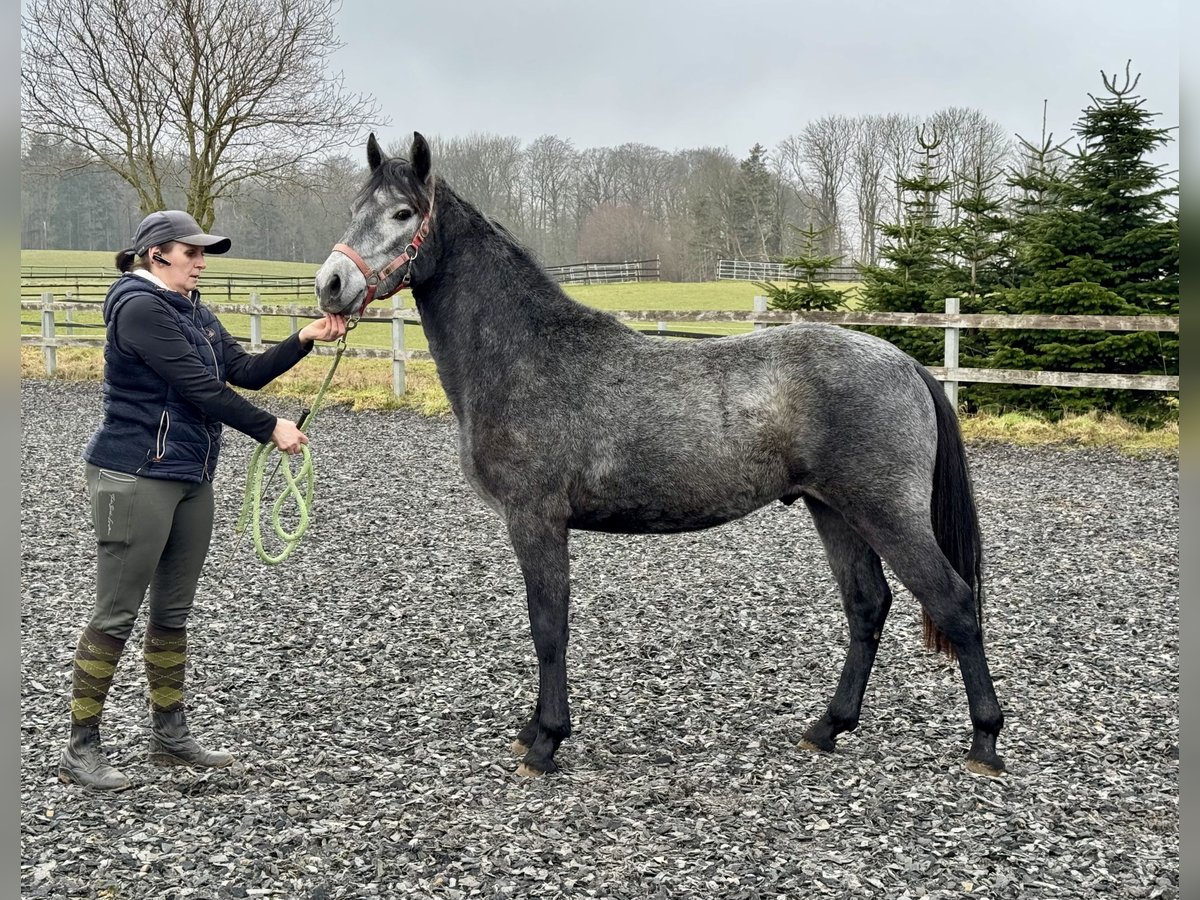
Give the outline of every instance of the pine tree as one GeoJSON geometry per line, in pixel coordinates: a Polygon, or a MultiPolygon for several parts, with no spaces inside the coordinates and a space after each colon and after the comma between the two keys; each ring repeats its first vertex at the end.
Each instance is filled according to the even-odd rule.
{"type": "MultiPolygon", "coordinates": [[[[1177,187],[1166,183],[1163,167],[1150,162],[1146,156],[1171,140],[1169,130],[1151,126],[1155,114],[1144,109],[1144,100],[1134,93],[1140,76],[1130,79],[1128,64],[1123,85],[1101,73],[1108,96],[1092,99],[1073,129],[1081,141],[1062,174],[1045,176],[1042,204],[1021,217],[1017,225],[1019,284],[1001,294],[1001,308],[1013,314],[1085,314],[1106,315],[1179,314],[1179,251],[1178,212],[1167,201],[1177,194],[1177,187]]],[[[990,365],[1006,368],[1122,373],[1178,374],[1178,337],[1153,333],[1109,333],[1024,331],[1008,333],[1006,345],[996,350],[990,365]]],[[[1043,388],[993,390],[992,394],[1001,405],[1034,407],[1054,417],[1069,411],[1108,410],[1149,425],[1176,415],[1176,399],[1152,392],[1043,388]]]]}
{"type": "Polygon", "coordinates": [[[789,225],[800,237],[802,242],[799,255],[778,259],[793,275],[784,283],[754,282],[767,295],[771,309],[808,311],[815,310],[835,310],[844,306],[844,295],[842,291],[828,286],[825,278],[830,268],[840,262],[842,256],[824,255],[820,252],[821,241],[828,229],[818,229],[812,224],[805,229],[789,225]]]}
{"type": "MultiPolygon", "coordinates": [[[[860,266],[863,282],[861,293],[862,307],[868,311],[944,312],[944,299],[948,296],[946,255],[947,231],[938,224],[939,199],[951,184],[948,179],[938,177],[937,150],[940,140],[935,132],[928,140],[922,127],[917,136],[920,156],[915,174],[899,178],[897,187],[903,198],[904,221],[881,225],[883,241],[880,264],[860,266]]],[[[874,327],[865,330],[891,341],[926,365],[941,364],[943,356],[942,331],[919,328],[874,327]]]]}
{"type": "Polygon", "coordinates": [[[959,299],[961,312],[979,312],[990,306],[997,291],[1006,286],[1011,275],[1013,252],[1009,221],[1004,200],[997,195],[995,184],[998,176],[985,177],[978,166],[971,175],[962,179],[963,193],[952,205],[958,212],[956,225],[946,229],[947,246],[951,253],[951,260],[945,274],[945,286],[959,299]]]}
{"type": "Polygon", "coordinates": [[[757,143],[750,149],[750,155],[740,163],[740,175],[734,199],[735,221],[738,241],[744,258],[765,261],[779,252],[781,238],[775,225],[774,206],[776,202],[770,173],[767,167],[766,148],[757,143]]]}

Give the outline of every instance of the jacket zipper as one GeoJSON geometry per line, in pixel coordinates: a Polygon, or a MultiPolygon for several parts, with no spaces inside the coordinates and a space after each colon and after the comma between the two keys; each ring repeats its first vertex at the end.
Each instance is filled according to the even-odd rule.
{"type": "MultiPolygon", "coordinates": [[[[211,481],[213,476],[209,471],[208,463],[211,453],[211,436],[205,424],[206,444],[206,454],[204,462],[204,474],[207,479],[211,481]]],[[[214,364],[214,371],[217,378],[221,380],[220,366],[213,347],[202,327],[197,326],[210,350],[214,364]]],[[[195,317],[198,298],[193,298],[193,322],[195,325],[195,317]]]]}
{"type": "Polygon", "coordinates": [[[160,417],[160,421],[155,443],[155,451],[154,462],[160,461],[165,457],[166,449],[166,440],[170,425],[169,411],[165,408],[160,417]]]}

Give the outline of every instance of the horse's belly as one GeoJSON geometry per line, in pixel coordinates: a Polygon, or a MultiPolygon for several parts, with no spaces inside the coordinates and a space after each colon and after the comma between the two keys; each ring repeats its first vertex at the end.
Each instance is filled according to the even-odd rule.
{"type": "Polygon", "coordinates": [[[716,526],[738,519],[760,508],[778,497],[778,492],[747,491],[731,493],[718,499],[706,499],[702,502],[689,501],[677,496],[651,496],[601,502],[596,498],[576,498],[572,505],[572,514],[568,522],[569,527],[584,530],[614,533],[674,533],[699,530],[716,526]]]}

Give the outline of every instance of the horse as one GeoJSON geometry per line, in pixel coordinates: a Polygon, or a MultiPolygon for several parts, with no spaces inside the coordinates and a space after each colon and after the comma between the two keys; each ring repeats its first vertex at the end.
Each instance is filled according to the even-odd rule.
{"type": "Polygon", "coordinates": [[[569,594],[568,537],[572,529],[614,533],[674,533],[719,526],[771,504],[802,501],[812,515],[849,622],[849,644],[839,682],[825,712],[802,733],[801,749],[833,752],[840,733],[854,731],[892,597],[881,559],[920,603],[926,647],[957,660],[968,699],[973,734],[965,765],[970,773],[997,776],[1006,770],[995,746],[1003,721],[984,650],[981,533],[958,417],[939,382],[918,362],[885,340],[833,325],[796,323],[732,336],[685,342],[666,341],[629,328],[611,315],[573,301],[511,233],[464,199],[432,171],[431,148],[416,131],[407,158],[385,156],[372,133],[366,145],[369,174],[352,205],[347,230],[314,277],[319,309],[357,319],[373,299],[410,287],[437,373],[457,422],[461,469],[473,489],[503,520],[524,580],[531,633],[539,669],[534,711],[512,743],[521,776],[558,772],[555,753],[571,732],[566,663],[569,594]]]}

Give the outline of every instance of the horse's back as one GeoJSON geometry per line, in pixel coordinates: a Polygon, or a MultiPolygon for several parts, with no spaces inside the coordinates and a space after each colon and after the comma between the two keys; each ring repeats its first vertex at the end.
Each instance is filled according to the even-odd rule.
{"type": "Polygon", "coordinates": [[[639,337],[595,355],[589,367],[594,389],[579,395],[590,398],[569,408],[581,442],[561,444],[550,451],[559,470],[572,472],[571,493],[578,526],[612,530],[682,530],[707,527],[742,516],[779,498],[789,502],[806,493],[831,501],[862,499],[865,492],[926,492],[937,442],[932,401],[912,359],[884,340],[834,327],[800,325],[686,344],[639,337]]]}

